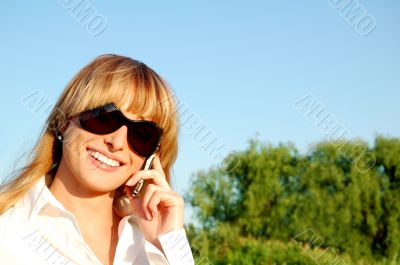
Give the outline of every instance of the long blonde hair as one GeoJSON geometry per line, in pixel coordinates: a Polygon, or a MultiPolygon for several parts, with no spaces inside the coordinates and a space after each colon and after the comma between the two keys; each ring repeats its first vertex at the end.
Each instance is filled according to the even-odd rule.
{"type": "Polygon", "coordinates": [[[129,111],[155,122],[164,130],[163,139],[158,153],[168,182],[170,182],[171,168],[176,159],[178,150],[178,117],[176,111],[176,105],[172,91],[164,80],[153,70],[142,62],[123,56],[109,54],[98,57],[79,71],[67,85],[50,113],[42,133],[32,151],[27,164],[18,174],[15,178],[0,187],[0,215],[11,207],[45,174],[47,184],[51,183],[57,170],[62,154],[62,144],[56,139],[55,130],[64,130],[69,119],[83,111],[111,102],[121,105],[129,99],[129,111]]]}

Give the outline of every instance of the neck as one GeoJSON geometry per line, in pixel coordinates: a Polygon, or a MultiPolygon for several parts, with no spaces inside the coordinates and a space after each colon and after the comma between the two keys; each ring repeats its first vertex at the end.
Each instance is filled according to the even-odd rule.
{"type": "Polygon", "coordinates": [[[52,193],[59,202],[70,212],[74,215],[85,241],[91,248],[103,264],[113,264],[113,261],[118,240],[118,226],[120,218],[115,215],[112,207],[114,192],[97,192],[84,187],[72,173],[67,170],[65,166],[61,163],[53,180],[49,188],[52,193]],[[109,244],[99,244],[99,242],[109,242],[109,244]]]}
{"type": "Polygon", "coordinates": [[[77,177],[72,175],[72,173],[65,169],[65,166],[61,163],[50,187],[50,190],[58,201],[69,211],[74,215],[81,229],[83,233],[89,234],[111,229],[115,221],[112,207],[114,192],[101,192],[90,190],[79,183],[77,177]]]}

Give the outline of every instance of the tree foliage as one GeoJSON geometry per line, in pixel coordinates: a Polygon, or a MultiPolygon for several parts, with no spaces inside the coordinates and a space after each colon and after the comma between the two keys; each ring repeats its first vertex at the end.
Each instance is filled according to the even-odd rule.
{"type": "Polygon", "coordinates": [[[248,149],[236,153],[234,163],[227,171],[220,168],[212,168],[205,172],[199,172],[193,178],[191,188],[186,197],[195,210],[198,221],[188,227],[188,233],[198,259],[207,259],[210,264],[316,264],[347,264],[361,262],[371,263],[384,262],[400,263],[400,191],[400,139],[378,136],[372,148],[361,140],[342,142],[321,142],[312,147],[306,154],[300,154],[293,144],[280,144],[276,146],[251,140],[248,149]]]}

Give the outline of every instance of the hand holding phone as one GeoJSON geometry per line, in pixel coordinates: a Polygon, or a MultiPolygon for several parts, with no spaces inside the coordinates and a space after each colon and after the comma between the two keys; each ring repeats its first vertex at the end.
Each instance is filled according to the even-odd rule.
{"type": "MultiPolygon", "coordinates": [[[[122,187],[116,191],[117,195],[115,200],[113,202],[113,208],[114,210],[117,214],[118,215],[122,217],[130,215],[134,213],[134,210],[128,197],[126,193],[126,192],[130,192],[132,196],[133,197],[137,197],[139,194],[144,185],[144,181],[145,180],[141,179],[132,188],[128,186],[122,187]]],[[[155,156],[155,152],[154,154],[145,159],[145,160],[141,168],[141,170],[146,170],[150,169],[151,165],[155,156]]]]}

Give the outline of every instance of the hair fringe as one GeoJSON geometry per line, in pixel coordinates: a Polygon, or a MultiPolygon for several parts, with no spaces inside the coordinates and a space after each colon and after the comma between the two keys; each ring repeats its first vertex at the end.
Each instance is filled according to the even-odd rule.
{"type": "Polygon", "coordinates": [[[130,102],[129,110],[145,118],[150,119],[157,123],[164,131],[162,143],[158,152],[168,183],[171,178],[172,166],[177,157],[178,145],[178,118],[173,93],[165,81],[153,70],[143,63],[124,56],[106,54],[98,57],[80,70],[67,85],[61,94],[47,120],[46,125],[38,141],[28,156],[28,163],[19,170],[14,172],[16,176],[0,186],[0,214],[2,214],[13,206],[42,176],[46,176],[46,184],[50,185],[62,156],[62,145],[55,137],[55,130],[64,130],[67,125],[67,121],[75,115],[81,112],[113,101],[117,104],[121,104],[128,98],[130,102]]]}

